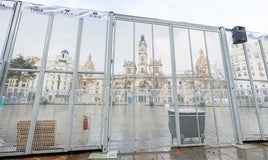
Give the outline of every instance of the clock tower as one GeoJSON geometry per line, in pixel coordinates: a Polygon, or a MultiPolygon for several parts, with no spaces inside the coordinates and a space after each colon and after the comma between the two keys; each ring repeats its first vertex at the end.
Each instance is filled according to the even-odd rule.
{"type": "Polygon", "coordinates": [[[144,35],[141,35],[141,38],[139,44],[138,62],[138,74],[148,74],[148,70],[147,67],[148,69],[147,56],[147,45],[145,41],[144,35]]]}

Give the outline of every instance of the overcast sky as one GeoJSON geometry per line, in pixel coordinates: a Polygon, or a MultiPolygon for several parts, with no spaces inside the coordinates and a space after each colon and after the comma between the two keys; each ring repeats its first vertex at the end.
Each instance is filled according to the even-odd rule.
{"type": "Polygon", "coordinates": [[[113,11],[117,13],[140,16],[164,19],[169,20],[181,21],[200,24],[207,25],[222,26],[227,28],[231,28],[236,25],[245,26],[248,31],[254,31],[264,33],[268,33],[268,22],[267,18],[268,12],[267,5],[268,7],[268,0],[257,0],[251,1],[247,0],[226,0],[222,1],[216,0],[203,0],[201,1],[195,0],[137,0],[133,1],[129,0],[118,0],[114,1],[110,0],[22,0],[26,2],[31,2],[41,4],[61,6],[75,8],[79,8],[96,10],[105,11],[113,11]]]}

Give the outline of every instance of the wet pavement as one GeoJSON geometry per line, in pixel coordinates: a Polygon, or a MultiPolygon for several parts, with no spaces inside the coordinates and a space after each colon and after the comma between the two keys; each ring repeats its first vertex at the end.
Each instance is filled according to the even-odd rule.
{"type": "MultiPolygon", "coordinates": [[[[263,142],[261,143],[249,143],[241,145],[216,146],[213,147],[209,146],[193,147],[171,148],[172,149],[166,148],[166,150],[161,149],[161,151],[147,152],[123,153],[121,154],[119,153],[116,159],[119,160],[268,160],[268,142],[263,142]]],[[[26,156],[20,157],[8,157],[2,159],[9,160],[86,160],[90,156],[91,152],[75,152],[73,153],[63,154],[41,155],[36,155],[25,157],[26,156]]]]}

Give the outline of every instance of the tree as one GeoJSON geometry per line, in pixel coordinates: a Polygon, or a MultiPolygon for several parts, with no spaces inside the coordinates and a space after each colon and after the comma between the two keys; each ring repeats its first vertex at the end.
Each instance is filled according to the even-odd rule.
{"type": "MultiPolygon", "coordinates": [[[[22,55],[19,55],[18,57],[11,60],[9,68],[19,69],[37,69],[37,68],[34,61],[29,59],[25,59],[22,55]]],[[[16,79],[16,87],[18,86],[20,81],[25,82],[28,80],[33,80],[36,76],[35,72],[30,72],[20,71],[10,70],[8,74],[8,79],[16,79]]]]}

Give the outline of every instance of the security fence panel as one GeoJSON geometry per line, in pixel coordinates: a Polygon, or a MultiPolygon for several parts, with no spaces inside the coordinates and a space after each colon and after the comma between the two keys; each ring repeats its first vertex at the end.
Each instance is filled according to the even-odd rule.
{"type": "Polygon", "coordinates": [[[39,71],[40,67],[40,63],[42,60],[43,45],[45,40],[46,30],[48,22],[48,16],[38,14],[29,10],[27,5],[22,4],[22,6],[19,29],[18,28],[16,39],[15,37],[10,52],[6,56],[10,57],[9,61],[9,67],[7,71],[7,75],[5,83],[5,87],[2,86],[2,103],[3,108],[8,114],[3,115],[0,117],[9,120],[5,122],[8,127],[2,132],[8,136],[2,139],[3,145],[2,144],[3,149],[0,151],[7,152],[13,152],[15,155],[15,152],[25,152],[27,143],[28,136],[30,125],[30,121],[32,118],[32,111],[34,107],[34,102],[36,99],[37,89],[36,89],[38,85],[37,81],[40,77],[39,71]],[[20,110],[24,108],[24,111],[20,110]]]}
{"type": "Polygon", "coordinates": [[[153,74],[152,73],[153,83],[153,104],[155,108],[154,113],[154,128],[154,136],[156,140],[155,146],[159,148],[166,146],[170,146],[173,145],[172,142],[177,143],[173,141],[169,126],[169,114],[168,110],[175,104],[175,99],[173,89],[174,85],[173,84],[172,77],[171,46],[173,45],[171,39],[171,35],[169,26],[153,25],[153,55],[152,60],[150,60],[150,70],[153,74]]]}
{"type": "MultiPolygon", "coordinates": [[[[262,88],[259,89],[259,93],[261,98],[260,97],[261,101],[260,108],[260,112],[262,115],[263,120],[262,121],[263,128],[264,134],[264,139],[267,139],[268,133],[268,124],[266,123],[268,120],[267,112],[268,108],[268,83],[266,82],[262,82],[262,88]]],[[[268,70],[268,39],[266,34],[266,39],[258,39],[262,55],[264,62],[264,68],[266,72],[265,71],[266,76],[267,76],[268,70]]],[[[268,77],[265,78],[267,78],[268,80],[268,77]]]]}
{"type": "Polygon", "coordinates": [[[135,27],[133,22],[121,21],[117,20],[115,24],[114,45],[113,62],[114,60],[112,74],[111,97],[112,107],[110,113],[111,117],[110,130],[110,141],[109,145],[112,150],[117,150],[131,152],[135,144],[134,137],[135,139],[136,130],[135,126],[136,120],[135,113],[135,108],[138,107],[138,103],[135,98],[136,91],[135,86],[136,81],[133,76],[136,76],[136,71],[137,67],[135,63],[137,54],[136,52],[137,44],[138,39],[135,39],[135,27]]]}
{"type": "Polygon", "coordinates": [[[0,30],[0,51],[1,51],[0,53],[2,53],[4,48],[3,47],[5,46],[3,46],[5,42],[8,35],[9,24],[12,18],[12,14],[14,10],[13,11],[14,2],[6,1],[0,1],[0,17],[1,21],[0,30]]]}
{"type": "Polygon", "coordinates": [[[229,41],[230,59],[232,66],[234,77],[236,92],[237,103],[239,107],[240,116],[242,128],[243,137],[245,141],[250,140],[257,140],[264,139],[268,136],[264,134],[264,129],[267,134],[267,126],[265,122],[266,116],[263,116],[266,114],[265,101],[267,81],[267,77],[265,56],[263,44],[258,40],[261,36],[257,33],[252,32],[248,32],[248,42],[241,44],[232,44],[231,34],[229,32],[227,37],[229,41]]]}
{"type": "Polygon", "coordinates": [[[135,87],[133,88],[135,91],[134,97],[136,105],[133,105],[134,109],[134,125],[135,131],[134,142],[134,150],[140,150],[143,148],[151,148],[156,145],[155,136],[155,106],[153,98],[154,85],[153,74],[153,69],[150,70],[150,60],[154,61],[153,60],[154,40],[156,40],[151,37],[154,35],[152,25],[144,23],[135,23],[135,42],[132,44],[135,44],[135,62],[136,68],[135,83],[135,87]]]}
{"type": "Polygon", "coordinates": [[[179,93],[183,93],[179,91],[185,88],[189,88],[187,90],[192,92],[189,97],[183,96],[183,94],[180,94],[182,101],[181,107],[179,102],[180,129],[181,137],[181,144],[189,144],[208,143],[210,139],[210,141],[216,143],[216,134],[214,116],[213,111],[211,107],[207,108],[206,104],[211,98],[209,67],[204,36],[203,31],[184,29],[178,29],[177,36],[177,41],[176,45],[180,46],[175,52],[176,60],[180,61],[184,64],[177,63],[177,68],[181,73],[180,77],[177,76],[178,81],[177,81],[179,93]],[[184,46],[179,43],[181,41],[186,41],[184,46]],[[187,127],[187,123],[191,123],[191,128],[187,127]],[[188,100],[188,105],[184,106],[183,103],[187,103],[188,100]],[[183,57],[187,58],[183,62],[183,57]],[[179,39],[183,37],[183,39],[179,39]]]}
{"type": "MultiPolygon", "coordinates": [[[[232,116],[230,102],[230,98],[228,94],[228,91],[226,79],[226,74],[224,69],[224,65],[222,57],[220,38],[218,33],[212,32],[204,32],[205,39],[207,51],[210,79],[210,91],[211,95],[208,96],[206,100],[206,107],[207,105],[206,111],[214,112],[206,122],[210,122],[214,121],[215,125],[214,134],[218,136],[216,138],[219,144],[226,143],[235,143],[235,138],[234,134],[232,116]]],[[[207,131],[209,137],[213,137],[210,131],[207,131]]]]}
{"type": "Polygon", "coordinates": [[[0,48],[1,52],[0,71],[0,157],[22,155],[94,149],[100,149],[104,152],[115,150],[120,152],[151,151],[177,146],[214,145],[218,144],[243,143],[243,141],[268,139],[268,125],[267,121],[268,105],[268,35],[251,32],[247,34],[248,42],[240,44],[233,44],[232,34],[229,29],[194,24],[141,17],[130,16],[107,12],[60,7],[46,6],[35,4],[0,0],[0,48]]]}
{"type": "Polygon", "coordinates": [[[96,148],[101,149],[102,141],[102,117],[104,101],[103,95],[104,91],[104,70],[106,46],[107,24],[107,20],[93,19],[86,19],[85,17],[84,21],[82,33],[81,49],[80,54],[76,88],[76,94],[75,99],[73,119],[72,138],[72,142],[71,144],[73,149],[90,148],[96,148]]]}

